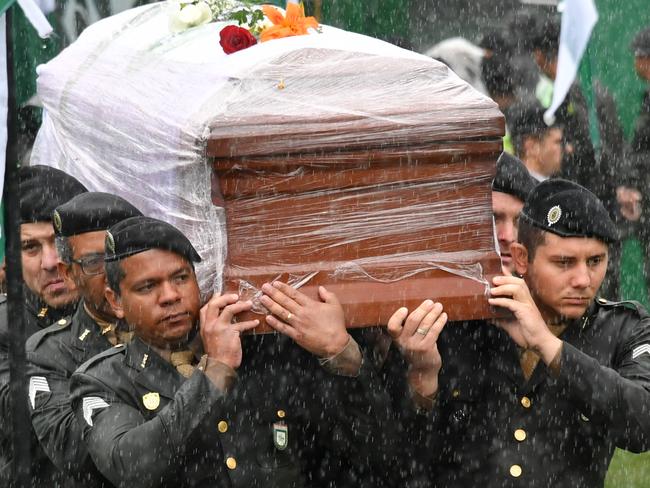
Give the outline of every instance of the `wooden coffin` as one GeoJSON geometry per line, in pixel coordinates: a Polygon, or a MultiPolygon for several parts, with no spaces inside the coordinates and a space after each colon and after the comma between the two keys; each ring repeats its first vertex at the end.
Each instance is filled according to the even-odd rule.
{"type": "Polygon", "coordinates": [[[486,318],[494,315],[486,300],[488,281],[501,270],[493,233],[490,187],[496,160],[502,150],[503,118],[495,105],[448,72],[445,66],[432,61],[372,59],[369,55],[355,58],[351,53],[326,53],[338,71],[319,83],[319,72],[309,61],[326,55],[300,51],[284,58],[284,70],[271,67],[236,83],[236,90],[249,95],[245,107],[233,107],[233,115],[212,128],[206,147],[213,169],[213,203],[226,206],[228,244],[223,288],[254,300],[256,317],[263,320],[264,308],[256,299],[261,284],[277,279],[290,283],[315,299],[320,284],[336,294],[343,304],[349,327],[381,325],[402,305],[412,309],[428,298],[442,302],[451,320],[486,318]],[[256,95],[265,81],[270,87],[263,98],[256,95]],[[296,109],[294,101],[300,100],[303,110],[296,109]],[[405,87],[399,87],[399,80],[409,80],[405,87]]]}

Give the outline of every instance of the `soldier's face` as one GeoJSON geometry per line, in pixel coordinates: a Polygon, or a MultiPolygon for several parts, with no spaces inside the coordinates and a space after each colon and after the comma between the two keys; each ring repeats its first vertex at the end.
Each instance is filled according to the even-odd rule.
{"type": "Polygon", "coordinates": [[[545,241],[537,249],[532,261],[524,265],[522,270],[519,261],[517,265],[517,271],[524,275],[534,299],[544,318],[550,320],[558,318],[577,319],[582,316],[596,295],[604,278],[607,269],[608,253],[606,244],[595,238],[565,238],[549,233],[545,233],[545,241]]]}
{"type": "Polygon", "coordinates": [[[79,263],[73,263],[69,265],[59,262],[59,270],[66,283],[77,288],[81,297],[89,308],[101,318],[109,319],[113,317],[112,310],[105,297],[104,291],[106,285],[103,264],[104,245],[106,232],[102,231],[90,232],[77,235],[68,238],[74,260],[95,260],[99,266],[96,271],[94,266],[86,266],[86,273],[79,263]]]}
{"type": "Polygon", "coordinates": [[[158,249],[153,249],[128,257],[120,262],[124,277],[120,283],[121,297],[116,297],[107,289],[107,297],[114,309],[116,316],[125,319],[135,330],[136,334],[146,343],[162,348],[173,348],[185,343],[198,317],[200,306],[200,296],[199,289],[192,266],[186,259],[175,253],[158,249]]]}
{"type": "Polygon", "coordinates": [[[21,237],[21,258],[23,279],[28,288],[40,297],[49,305],[55,308],[59,308],[75,302],[78,297],[77,290],[67,285],[59,274],[57,266],[58,258],[54,242],[54,231],[51,222],[21,223],[20,233],[21,237]]]}
{"type": "Polygon", "coordinates": [[[541,165],[544,169],[544,174],[551,176],[560,172],[563,154],[563,134],[562,129],[554,127],[549,129],[540,140],[539,157],[541,165]]]}
{"type": "Polygon", "coordinates": [[[495,229],[503,266],[510,270],[512,269],[512,258],[510,250],[511,244],[517,241],[518,233],[517,227],[520,213],[523,207],[524,203],[516,197],[512,195],[500,192],[492,191],[492,201],[495,229]]]}

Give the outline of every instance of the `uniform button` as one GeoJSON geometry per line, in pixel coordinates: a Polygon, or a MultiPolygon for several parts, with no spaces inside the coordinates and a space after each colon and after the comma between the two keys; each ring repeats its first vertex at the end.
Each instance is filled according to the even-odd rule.
{"type": "Polygon", "coordinates": [[[278,410],[277,413],[278,418],[285,418],[286,414],[287,413],[283,410],[278,410]]]}
{"type": "Polygon", "coordinates": [[[60,319],[58,322],[59,325],[65,325],[67,324],[67,320],[65,319],[60,319]]]}
{"type": "Polygon", "coordinates": [[[525,440],[527,436],[526,432],[522,429],[518,429],[514,431],[514,436],[517,441],[521,442],[525,440]]]}
{"type": "Polygon", "coordinates": [[[520,401],[523,407],[527,409],[531,407],[532,402],[531,401],[527,396],[523,396],[520,401]]]}
{"type": "Polygon", "coordinates": [[[584,415],[585,414],[580,414],[580,419],[584,422],[589,422],[589,418],[584,415]]]}
{"type": "Polygon", "coordinates": [[[452,392],[452,397],[456,398],[460,396],[460,390],[456,389],[455,388],[452,392]]]}
{"type": "Polygon", "coordinates": [[[522,472],[522,470],[521,466],[515,464],[511,466],[509,471],[511,476],[517,478],[521,476],[522,472]]]}
{"type": "Polygon", "coordinates": [[[228,457],[226,460],[226,464],[229,469],[233,470],[236,468],[237,464],[236,460],[232,457],[228,457]]]}
{"type": "Polygon", "coordinates": [[[220,433],[225,433],[228,429],[228,425],[226,421],[220,421],[217,426],[220,433]]]}

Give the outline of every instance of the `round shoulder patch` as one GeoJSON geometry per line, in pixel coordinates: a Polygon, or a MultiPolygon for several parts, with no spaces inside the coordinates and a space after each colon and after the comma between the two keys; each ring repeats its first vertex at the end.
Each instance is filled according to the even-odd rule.
{"type": "Polygon", "coordinates": [[[550,208],[547,214],[547,221],[549,226],[550,226],[557,223],[560,219],[562,215],[562,211],[561,206],[557,205],[550,208]]]}

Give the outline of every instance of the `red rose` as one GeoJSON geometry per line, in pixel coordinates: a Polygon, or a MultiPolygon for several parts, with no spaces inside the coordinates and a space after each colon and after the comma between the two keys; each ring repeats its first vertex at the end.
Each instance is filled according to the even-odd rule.
{"type": "Polygon", "coordinates": [[[227,55],[247,48],[257,43],[257,41],[253,35],[246,29],[238,26],[230,25],[223,28],[220,32],[220,44],[227,55]]]}

